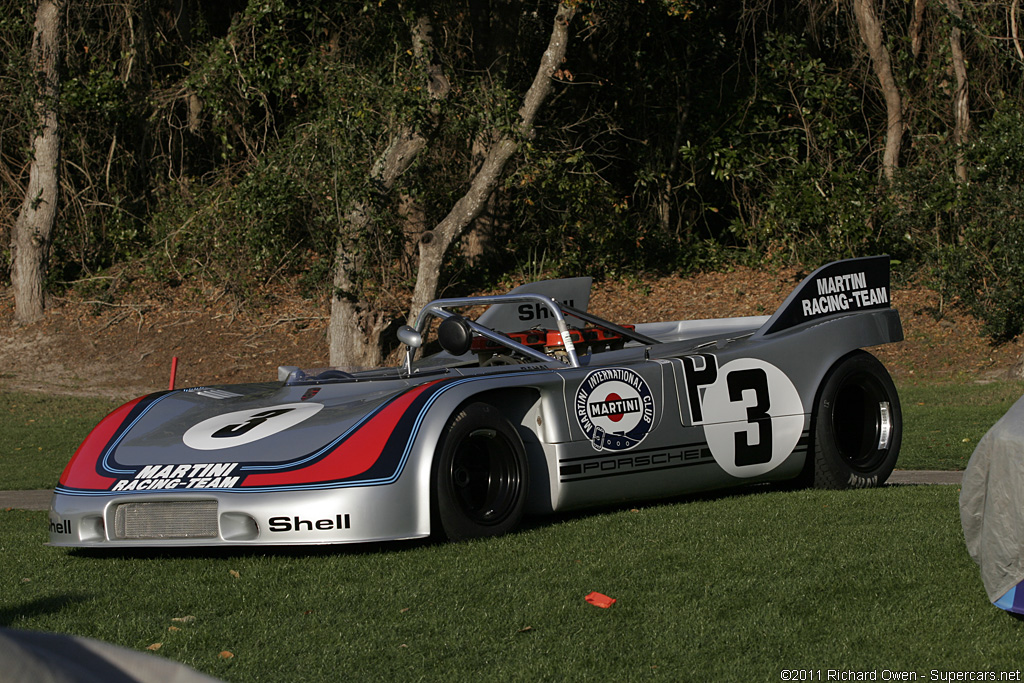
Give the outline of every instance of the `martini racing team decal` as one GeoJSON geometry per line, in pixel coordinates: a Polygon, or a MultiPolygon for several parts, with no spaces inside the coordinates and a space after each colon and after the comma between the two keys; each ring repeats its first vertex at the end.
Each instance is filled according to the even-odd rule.
{"type": "Polygon", "coordinates": [[[241,476],[231,476],[238,466],[238,463],[215,463],[168,465],[151,465],[143,467],[130,478],[117,480],[110,490],[119,491],[168,490],[183,489],[224,488],[233,488],[241,481],[241,476]]]}
{"type": "Polygon", "coordinates": [[[816,292],[812,292],[812,296],[801,299],[800,303],[803,315],[808,318],[819,315],[872,308],[889,303],[889,292],[886,286],[869,287],[866,271],[826,277],[816,280],[816,292]]]}
{"type": "Polygon", "coordinates": [[[191,448],[199,450],[218,450],[246,444],[271,436],[305,421],[323,409],[324,404],[305,402],[258,408],[224,414],[205,420],[191,427],[183,436],[183,442],[191,448]]]}
{"type": "Polygon", "coordinates": [[[762,334],[772,334],[796,325],[833,315],[858,313],[890,308],[891,303],[889,259],[885,256],[876,256],[838,261],[821,267],[805,279],[763,329],[762,334]]]}
{"type": "Polygon", "coordinates": [[[655,417],[655,406],[652,392],[645,380],[635,371],[624,368],[607,368],[593,371],[584,379],[576,394],[574,410],[579,424],[595,450],[625,451],[634,448],[642,442],[653,426],[655,417]]]}

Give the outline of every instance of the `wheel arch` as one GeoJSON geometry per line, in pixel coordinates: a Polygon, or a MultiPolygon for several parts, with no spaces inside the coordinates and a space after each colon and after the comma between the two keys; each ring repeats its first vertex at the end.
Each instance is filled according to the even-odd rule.
{"type": "Polygon", "coordinates": [[[446,423],[466,405],[477,402],[487,403],[496,407],[518,432],[524,448],[529,469],[527,514],[549,513],[553,508],[549,460],[546,443],[550,442],[547,430],[555,420],[545,407],[543,399],[544,392],[538,386],[518,386],[488,389],[464,396],[452,409],[446,418],[446,423]]]}
{"type": "Polygon", "coordinates": [[[558,391],[562,385],[558,382],[548,390],[541,382],[506,386],[484,386],[489,382],[466,382],[450,388],[420,416],[421,426],[411,446],[407,474],[416,480],[411,494],[416,497],[417,518],[415,528],[425,535],[432,532],[435,462],[443,443],[446,427],[465,406],[474,403],[487,403],[496,407],[507,421],[514,427],[522,442],[529,470],[526,514],[542,514],[552,511],[550,475],[547,451],[564,426],[564,411],[559,413],[560,401],[545,401],[544,396],[550,391],[558,391]]]}
{"type": "MultiPolygon", "coordinates": [[[[897,391],[888,371],[878,358],[868,350],[857,348],[839,356],[832,362],[821,376],[814,394],[814,400],[810,407],[810,419],[809,423],[811,443],[801,475],[802,482],[820,487],[829,488],[858,487],[879,485],[883,484],[891,472],[891,467],[879,476],[854,474],[846,483],[836,480],[823,484],[821,476],[818,471],[823,465],[821,458],[820,428],[823,417],[819,408],[823,406],[822,402],[826,391],[830,391],[830,387],[833,377],[845,369],[851,363],[865,363],[882,373],[876,377],[871,375],[866,369],[858,372],[881,384],[877,388],[888,394],[891,387],[891,396],[892,442],[888,444],[885,450],[886,454],[881,460],[886,460],[890,451],[894,454],[892,458],[893,465],[898,457],[902,440],[902,408],[897,391]]],[[[865,394],[871,393],[862,385],[857,385],[853,388],[864,390],[865,394]]],[[[842,390],[849,389],[845,385],[841,385],[842,390]]]]}

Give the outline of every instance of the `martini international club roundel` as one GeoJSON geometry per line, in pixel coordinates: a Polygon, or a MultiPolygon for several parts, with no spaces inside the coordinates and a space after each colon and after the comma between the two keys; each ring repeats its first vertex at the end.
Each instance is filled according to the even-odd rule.
{"type": "Polygon", "coordinates": [[[638,373],[626,368],[608,368],[592,371],[583,381],[576,394],[574,408],[578,422],[596,450],[625,451],[633,448],[640,444],[651,430],[655,419],[655,408],[653,395],[647,383],[638,373]]]}

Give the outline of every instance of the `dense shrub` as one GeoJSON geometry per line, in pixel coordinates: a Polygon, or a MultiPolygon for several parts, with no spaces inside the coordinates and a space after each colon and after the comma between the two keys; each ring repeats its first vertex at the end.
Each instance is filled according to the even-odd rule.
{"type": "Polygon", "coordinates": [[[953,222],[948,231],[957,233],[949,239],[939,238],[936,251],[939,281],[947,292],[957,297],[984,322],[986,332],[996,341],[1008,340],[1024,332],[1024,297],[1021,292],[1024,281],[1024,117],[1018,110],[1000,112],[979,130],[977,138],[965,152],[973,173],[971,181],[957,192],[947,214],[953,222]]]}
{"type": "MultiPolygon", "coordinates": [[[[906,133],[899,171],[890,183],[878,173],[886,126],[884,102],[849,6],[802,2],[726,3],[686,0],[577,2],[569,49],[531,136],[522,143],[487,211],[491,231],[484,255],[456,244],[444,263],[443,283],[487,287],[507,278],[676,272],[772,258],[809,265],[847,256],[886,252],[911,265],[934,264],[938,285],[982,316],[993,339],[1008,339],[1024,330],[1024,299],[1016,292],[1024,267],[1021,178],[1024,164],[1024,77],[1005,32],[1002,6],[976,4],[958,22],[970,66],[972,130],[963,151],[952,145],[950,34],[954,21],[930,4],[918,27],[899,5],[879,5],[880,17],[904,102],[906,133]],[[959,152],[971,176],[965,184],[953,175],[959,152]]],[[[401,309],[414,278],[417,238],[440,221],[462,196],[489,143],[511,131],[548,39],[555,4],[339,0],[263,0],[108,2],[85,0],[68,5],[61,110],[65,133],[59,223],[51,255],[51,289],[125,262],[144,263],[152,276],[174,283],[197,276],[244,296],[279,277],[300,278],[311,294],[326,297],[346,212],[360,206],[372,218],[359,235],[343,235],[360,268],[352,273],[362,301],[401,309]],[[398,131],[421,131],[428,146],[393,187],[380,188],[369,172],[398,131]],[[436,30],[429,62],[443,71],[453,87],[440,103],[428,97],[425,62],[415,55],[412,26],[428,17],[436,30]]],[[[6,230],[12,224],[29,164],[31,69],[26,66],[33,2],[0,0],[0,217],[6,230]]]]}

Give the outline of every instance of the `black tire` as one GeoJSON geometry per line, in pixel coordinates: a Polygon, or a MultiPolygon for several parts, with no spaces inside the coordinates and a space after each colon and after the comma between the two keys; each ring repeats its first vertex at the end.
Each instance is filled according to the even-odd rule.
{"type": "Polygon", "coordinates": [[[435,531],[440,531],[451,540],[460,540],[505,534],[516,527],[523,516],[527,497],[528,465],[522,440],[514,427],[489,403],[473,403],[465,406],[454,415],[446,427],[434,463],[434,494],[435,531]]]}
{"type": "Polygon", "coordinates": [[[896,465],[902,438],[902,413],[895,386],[881,362],[867,352],[858,351],[843,358],[829,370],[819,390],[812,421],[814,444],[813,482],[816,488],[837,489],[881,486],[888,478],[896,465]]]}

